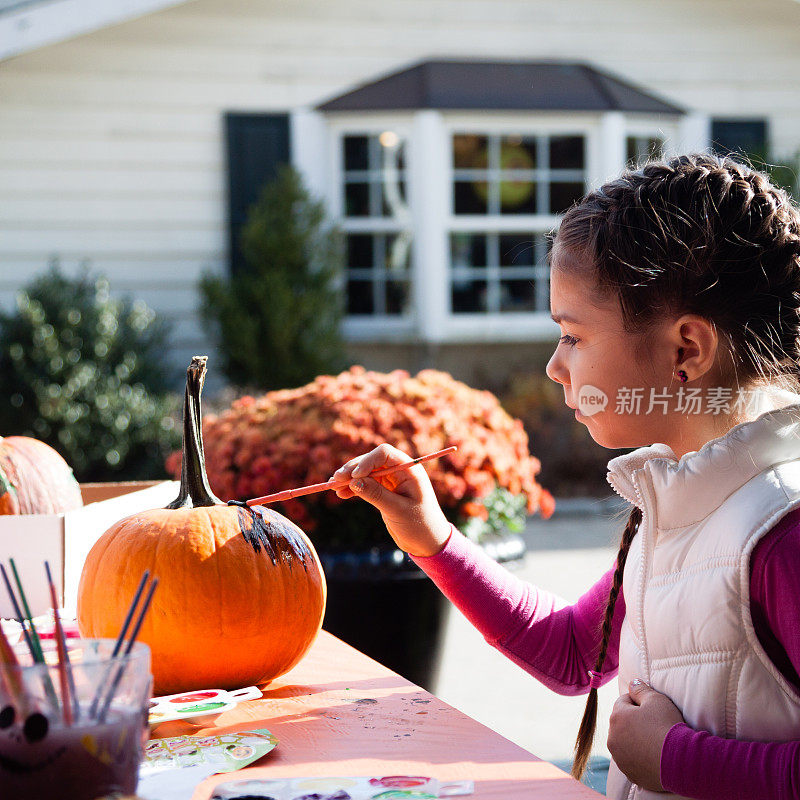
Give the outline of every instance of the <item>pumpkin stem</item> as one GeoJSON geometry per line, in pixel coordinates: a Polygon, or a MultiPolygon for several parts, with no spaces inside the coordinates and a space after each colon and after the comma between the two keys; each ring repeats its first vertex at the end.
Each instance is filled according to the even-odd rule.
{"type": "Polygon", "coordinates": [[[205,377],[207,356],[194,356],[187,370],[187,377],[185,393],[181,483],[178,497],[165,508],[176,509],[217,505],[223,503],[212,492],[208,481],[205,464],[202,437],[202,422],[200,397],[205,377]]]}

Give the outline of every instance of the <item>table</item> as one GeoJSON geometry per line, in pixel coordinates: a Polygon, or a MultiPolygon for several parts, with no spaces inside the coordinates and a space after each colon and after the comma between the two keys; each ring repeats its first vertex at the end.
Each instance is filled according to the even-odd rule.
{"type": "MultiPolygon", "coordinates": [[[[189,734],[208,735],[250,728],[267,728],[280,740],[277,747],[254,766],[206,779],[195,791],[191,800],[209,800],[214,784],[241,778],[409,774],[426,775],[443,780],[472,779],[475,783],[475,800],[513,800],[543,798],[550,800],[596,800],[603,797],[567,774],[511,742],[323,630],[310,650],[295,668],[266,686],[263,699],[245,702],[218,717],[214,726],[197,730],[184,722],[164,724],[154,733],[158,736],[189,734]]],[[[530,724],[548,724],[534,718],[530,724]]]]}

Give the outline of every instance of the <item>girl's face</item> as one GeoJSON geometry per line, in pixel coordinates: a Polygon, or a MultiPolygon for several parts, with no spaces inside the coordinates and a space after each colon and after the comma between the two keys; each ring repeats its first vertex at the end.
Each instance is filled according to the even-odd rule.
{"type": "Polygon", "coordinates": [[[621,310],[617,298],[600,295],[597,289],[576,273],[558,268],[554,262],[550,283],[551,315],[560,326],[562,336],[546,368],[547,376],[563,386],[565,404],[578,410],[575,418],[587,427],[594,440],[603,446],[612,449],[636,447],[655,442],[671,442],[673,438],[675,390],[680,383],[675,375],[674,354],[660,329],[654,330],[647,340],[647,359],[637,355],[635,338],[623,330],[621,310]],[[649,410],[651,390],[667,399],[667,414],[662,413],[663,405],[655,405],[649,410]]]}

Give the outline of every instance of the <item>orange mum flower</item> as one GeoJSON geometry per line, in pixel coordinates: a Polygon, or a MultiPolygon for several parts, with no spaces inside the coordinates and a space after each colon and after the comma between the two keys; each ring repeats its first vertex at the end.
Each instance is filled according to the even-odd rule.
{"type": "MultiPolygon", "coordinates": [[[[238,398],[225,411],[204,417],[203,430],[207,470],[211,486],[222,500],[243,499],[327,479],[338,466],[386,441],[414,457],[455,444],[459,451],[425,465],[447,517],[453,520],[474,517],[486,520],[487,510],[482,501],[495,489],[505,489],[516,497],[524,496],[528,512],[551,516],[554,506],[552,495],[535,481],[541,464],[529,451],[529,440],[520,421],[510,416],[491,392],[475,390],[442,371],[426,369],[413,376],[402,369],[383,374],[356,366],[336,376],[320,376],[303,387],[238,398]]],[[[277,507],[308,530],[324,523],[327,516],[340,508],[341,502],[330,493],[323,493],[277,507]]],[[[166,470],[177,477],[180,473],[180,453],[169,456],[166,470]]]]}

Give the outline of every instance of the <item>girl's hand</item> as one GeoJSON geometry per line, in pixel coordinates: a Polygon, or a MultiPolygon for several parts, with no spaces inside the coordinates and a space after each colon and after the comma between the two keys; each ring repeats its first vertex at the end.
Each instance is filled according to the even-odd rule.
{"type": "Polygon", "coordinates": [[[621,771],[636,785],[654,791],[664,791],[660,776],[661,750],[668,731],[673,725],[684,721],[680,712],[667,696],[656,691],[642,681],[634,680],[629,684],[629,693],[618,698],[611,714],[608,741],[608,748],[621,771]]]}
{"type": "Polygon", "coordinates": [[[434,555],[441,551],[450,535],[451,527],[437,501],[429,477],[421,464],[375,479],[367,477],[372,471],[413,460],[408,455],[388,444],[382,444],[370,452],[349,461],[334,473],[332,480],[352,479],[349,486],[337,490],[337,495],[344,499],[358,496],[375,506],[380,512],[389,532],[399,548],[413,555],[424,556],[434,555]]]}

